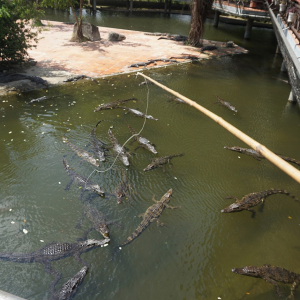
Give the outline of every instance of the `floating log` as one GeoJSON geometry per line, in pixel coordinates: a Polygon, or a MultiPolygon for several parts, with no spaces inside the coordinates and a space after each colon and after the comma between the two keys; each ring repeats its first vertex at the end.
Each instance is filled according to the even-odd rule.
{"type": "Polygon", "coordinates": [[[300,171],[279,157],[263,145],[262,145],[226,121],[217,115],[208,110],[194,101],[193,101],[177,92],[163,85],[149,77],[139,72],[136,73],[142,76],[148,80],[177,97],[181,99],[201,112],[229,131],[231,133],[241,140],[246,144],[252,148],[267,159],[292,178],[300,184],[300,171]]]}

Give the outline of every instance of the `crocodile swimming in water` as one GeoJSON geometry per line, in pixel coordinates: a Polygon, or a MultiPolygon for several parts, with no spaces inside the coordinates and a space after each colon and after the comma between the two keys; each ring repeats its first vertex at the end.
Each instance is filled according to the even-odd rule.
{"type": "Polygon", "coordinates": [[[237,274],[249,276],[263,279],[268,282],[274,285],[276,291],[278,296],[282,298],[282,293],[281,293],[278,285],[276,282],[287,284],[292,284],[291,293],[287,299],[293,299],[295,290],[298,286],[300,282],[300,274],[292,272],[283,268],[269,265],[270,264],[266,264],[260,267],[251,266],[247,266],[242,268],[235,268],[231,271],[237,274]]]}
{"type": "Polygon", "coordinates": [[[97,167],[99,167],[99,162],[91,155],[86,151],[79,148],[70,142],[65,138],[63,136],[63,142],[67,144],[78,156],[82,158],[86,161],[97,167]]]}
{"type": "Polygon", "coordinates": [[[117,100],[109,103],[103,104],[102,104],[95,109],[94,112],[97,112],[103,110],[118,108],[120,108],[119,106],[131,100],[135,101],[138,99],[134,98],[127,98],[129,99],[117,100]]]}
{"type": "Polygon", "coordinates": [[[132,189],[130,184],[129,183],[126,175],[124,171],[122,169],[122,177],[121,181],[118,185],[115,190],[115,194],[117,199],[117,203],[119,204],[122,203],[124,197],[127,197],[131,202],[132,200],[132,198],[129,192],[130,189],[132,189]]]}
{"type": "Polygon", "coordinates": [[[90,190],[95,192],[101,196],[104,196],[104,192],[99,185],[95,184],[94,184],[88,179],[78,174],[73,170],[71,169],[65,159],[63,159],[63,164],[66,171],[71,178],[71,180],[66,187],[66,189],[67,191],[74,180],[78,185],[79,185],[83,187],[83,192],[86,190],[90,190]]]}
{"type": "Polygon", "coordinates": [[[151,115],[147,115],[135,109],[124,107],[120,107],[123,108],[125,110],[129,111],[127,112],[133,113],[133,114],[142,118],[144,118],[157,121],[159,120],[155,118],[151,115]]]}
{"type": "Polygon", "coordinates": [[[156,203],[149,207],[144,214],[142,214],[138,217],[142,217],[143,219],[142,221],[136,229],[119,247],[119,249],[130,243],[140,235],[153,221],[157,221],[157,224],[163,226],[164,224],[159,222],[158,218],[159,218],[165,208],[175,209],[181,207],[173,207],[168,205],[171,199],[172,193],[172,189],[169,189],[162,197],[159,201],[156,201],[154,196],[152,200],[156,203]]]}
{"type": "Polygon", "coordinates": [[[180,154],[178,154],[167,156],[161,157],[153,159],[152,160],[152,161],[147,167],[143,169],[143,171],[147,171],[152,170],[158,167],[162,167],[164,172],[165,170],[164,165],[168,163],[171,167],[172,165],[170,161],[172,158],[182,156],[185,154],[183,153],[180,154]]]}
{"type": "Polygon", "coordinates": [[[85,266],[83,268],[70,279],[66,282],[62,286],[59,291],[55,292],[53,295],[49,300],[69,300],[73,299],[77,291],[79,286],[82,282],[87,274],[88,268],[89,267],[85,266]]]}
{"type": "Polygon", "coordinates": [[[146,149],[155,154],[157,154],[158,153],[155,148],[153,144],[147,139],[144,137],[140,135],[127,123],[126,124],[130,131],[133,135],[135,139],[140,145],[139,147],[142,147],[146,149]]]}
{"type": "Polygon", "coordinates": [[[229,103],[230,102],[225,101],[222,99],[217,95],[216,96],[218,100],[219,101],[214,102],[217,103],[218,103],[228,108],[236,113],[238,112],[236,108],[229,103]]]}
{"type": "Polygon", "coordinates": [[[105,155],[105,144],[98,139],[97,138],[95,132],[97,127],[102,120],[100,120],[92,130],[90,136],[91,140],[94,150],[97,155],[99,159],[99,161],[104,161],[106,160],[105,155]]]}
{"type": "Polygon", "coordinates": [[[237,201],[236,202],[221,210],[221,212],[227,213],[231,212],[235,212],[245,210],[252,212],[252,217],[254,217],[255,213],[255,211],[251,209],[253,207],[263,202],[265,198],[273,194],[285,194],[290,196],[299,202],[299,201],[296,197],[285,190],[275,189],[272,189],[264,191],[251,193],[247,195],[246,195],[240,200],[235,197],[226,197],[226,199],[234,199],[237,201]]]}
{"type": "MultiPolygon", "coordinates": [[[[109,230],[108,225],[112,225],[113,224],[119,226],[117,227],[122,227],[122,226],[112,221],[107,221],[105,215],[87,200],[85,200],[83,204],[83,217],[86,216],[92,223],[93,227],[89,228],[85,233],[82,239],[86,239],[89,232],[94,229],[100,233],[104,238],[108,238],[109,236],[109,230]]],[[[83,219],[83,218],[80,220],[80,225],[83,219]]]]}
{"type": "MultiPolygon", "coordinates": [[[[226,146],[223,148],[230,150],[245,154],[249,155],[260,161],[261,159],[265,159],[265,157],[253,149],[250,149],[238,147],[237,146],[231,147],[226,147],[226,146]]],[[[275,154],[284,160],[290,162],[294,163],[300,166],[300,161],[296,160],[296,159],[284,156],[277,154],[275,154]]]]}
{"type": "Polygon", "coordinates": [[[41,248],[36,251],[27,253],[18,253],[0,252],[0,260],[10,261],[14,262],[23,263],[33,263],[35,262],[43,264],[45,267],[45,271],[56,277],[56,282],[60,280],[61,274],[51,268],[51,262],[72,256],[79,262],[84,265],[88,264],[82,259],[80,257],[81,254],[99,246],[103,247],[108,245],[110,239],[106,238],[108,239],[98,240],[90,239],[83,241],[71,243],[59,243],[53,242],[41,248]]]}
{"type": "Polygon", "coordinates": [[[128,157],[129,155],[126,151],[123,146],[120,145],[115,137],[112,132],[110,128],[108,131],[108,134],[112,142],[113,146],[112,148],[113,150],[118,156],[122,162],[125,166],[129,166],[129,161],[128,157]]]}

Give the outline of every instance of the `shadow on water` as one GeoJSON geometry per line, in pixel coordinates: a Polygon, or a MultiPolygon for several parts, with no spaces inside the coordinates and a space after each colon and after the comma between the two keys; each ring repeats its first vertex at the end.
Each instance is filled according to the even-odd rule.
{"type": "MultiPolygon", "coordinates": [[[[86,80],[50,88],[46,94],[61,97],[30,105],[24,102],[45,95],[45,90],[26,94],[1,98],[0,123],[1,128],[0,149],[0,187],[1,193],[0,212],[1,252],[31,252],[54,240],[58,242],[75,242],[91,224],[86,218],[80,230],[75,228],[82,214],[81,189],[74,183],[68,192],[64,188],[70,180],[61,163],[64,156],[75,171],[101,186],[108,194],[113,194],[120,181],[120,168],[125,169],[129,181],[134,191],[132,204],[125,199],[119,206],[114,196],[93,199],[101,210],[125,228],[111,227],[111,246],[87,252],[82,257],[91,264],[88,274],[75,299],[202,299],[275,299],[274,287],[262,280],[232,274],[231,268],[269,263],[300,273],[300,263],[294,259],[299,253],[299,204],[284,195],[274,195],[267,198],[263,212],[258,210],[254,219],[249,212],[222,214],[220,210],[232,203],[224,197],[233,195],[241,198],[247,194],[272,188],[286,189],[300,198],[300,186],[266,160],[261,161],[226,150],[224,146],[246,146],[215,123],[189,106],[169,101],[168,93],[153,85],[139,86],[143,79],[130,74],[98,80],[99,84],[86,80]],[[166,167],[165,172],[160,168],[147,172],[142,171],[155,155],[140,148],[130,158],[131,165],[125,168],[118,159],[115,166],[107,172],[95,172],[95,167],[80,159],[62,140],[63,136],[78,147],[91,152],[90,132],[99,120],[103,120],[96,131],[97,137],[106,143],[110,142],[107,132],[110,127],[121,144],[131,137],[125,122],[137,130],[143,127],[143,120],[120,109],[93,112],[98,105],[120,99],[135,97],[137,101],[125,105],[145,112],[149,91],[149,113],[159,121],[148,120],[142,132],[156,147],[159,156],[185,152],[184,156],[172,159],[173,167],[166,167]],[[152,204],[153,194],[158,200],[169,188],[173,188],[172,206],[182,205],[181,209],[164,211],[160,219],[168,227],[157,227],[154,223],[134,241],[117,253],[113,260],[113,249],[119,245],[133,232],[140,222],[138,216],[152,204]]],[[[244,27],[221,24],[216,30],[209,20],[204,38],[215,40],[232,40],[250,51],[247,55],[230,56],[201,62],[144,71],[149,76],[195,101],[214,112],[275,152],[298,159],[300,146],[299,135],[300,125],[298,105],[286,105],[290,86],[276,78],[287,79],[279,72],[280,58],[274,56],[276,42],[272,30],[254,28],[251,41],[242,40],[244,27]],[[237,114],[215,103],[216,94],[239,109],[237,114]]],[[[1,276],[0,289],[28,299],[48,299],[48,287],[53,279],[39,264],[22,264],[1,261],[1,276]]],[[[189,29],[188,16],[172,16],[168,18],[102,12],[97,21],[99,26],[155,31],[187,34],[189,29]]],[[[74,257],[52,263],[53,268],[64,274],[60,286],[81,268],[74,257]]],[[[66,13],[53,12],[50,19],[69,22],[71,17],[66,13]]],[[[97,170],[104,170],[110,167],[115,158],[109,149],[110,157],[97,170]]],[[[88,237],[102,239],[98,232],[92,231],[88,237]]],[[[138,146],[135,142],[127,145],[131,153],[138,146]]],[[[290,288],[280,285],[286,296],[290,288]]],[[[300,299],[300,294],[297,290],[295,299],[300,299]]]]}

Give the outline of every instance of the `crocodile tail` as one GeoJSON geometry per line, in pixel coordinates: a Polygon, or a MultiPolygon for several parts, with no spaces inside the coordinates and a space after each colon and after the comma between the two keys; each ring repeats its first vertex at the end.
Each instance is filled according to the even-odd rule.
{"type": "Polygon", "coordinates": [[[286,190],[276,189],[272,189],[265,192],[269,193],[268,194],[268,195],[280,193],[280,194],[284,194],[289,196],[296,200],[298,202],[300,202],[295,195],[292,194],[286,190]]]}
{"type": "Polygon", "coordinates": [[[100,120],[100,122],[99,120],[95,126],[95,129],[100,123],[104,120],[100,120]]]}
{"type": "Polygon", "coordinates": [[[295,159],[279,155],[277,155],[283,159],[283,160],[294,163],[300,166],[300,161],[299,161],[295,159]]]}

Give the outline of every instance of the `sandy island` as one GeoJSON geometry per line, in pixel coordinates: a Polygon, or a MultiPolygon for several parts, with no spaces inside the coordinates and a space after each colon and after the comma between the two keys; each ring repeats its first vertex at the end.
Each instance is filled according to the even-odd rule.
{"type": "MultiPolygon", "coordinates": [[[[83,74],[90,77],[99,78],[114,75],[139,71],[144,69],[155,68],[168,65],[171,63],[160,61],[155,64],[150,64],[145,67],[128,67],[132,64],[140,62],[146,62],[152,59],[169,59],[173,57],[177,57],[177,63],[185,63],[191,61],[186,59],[179,59],[178,57],[190,55],[195,56],[199,59],[206,59],[210,57],[235,54],[246,53],[246,50],[236,45],[232,48],[226,48],[224,42],[220,42],[204,40],[204,45],[216,45],[218,50],[208,51],[202,54],[200,49],[185,45],[184,42],[162,39],[158,40],[158,36],[145,35],[145,32],[119,29],[114,29],[98,26],[101,38],[99,41],[91,41],[80,43],[70,42],[73,30],[73,25],[60,22],[48,21],[43,20],[45,27],[39,35],[39,40],[36,47],[28,50],[29,57],[37,62],[35,66],[27,67],[22,73],[38,76],[48,81],[49,85],[57,84],[61,83],[71,76],[83,74]],[[108,33],[111,31],[126,35],[126,40],[116,42],[108,41],[108,33]]],[[[16,91],[18,92],[27,91],[34,88],[27,88],[23,85],[18,86],[16,82],[6,84],[0,84],[0,96],[10,91],[16,91]]]]}

